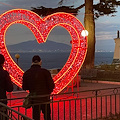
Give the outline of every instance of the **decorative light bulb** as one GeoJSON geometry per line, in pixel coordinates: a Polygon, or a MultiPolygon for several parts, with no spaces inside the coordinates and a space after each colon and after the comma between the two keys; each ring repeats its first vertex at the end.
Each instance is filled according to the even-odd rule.
{"type": "Polygon", "coordinates": [[[81,35],[84,37],[88,36],[88,31],[86,30],[82,30],[81,35]]]}

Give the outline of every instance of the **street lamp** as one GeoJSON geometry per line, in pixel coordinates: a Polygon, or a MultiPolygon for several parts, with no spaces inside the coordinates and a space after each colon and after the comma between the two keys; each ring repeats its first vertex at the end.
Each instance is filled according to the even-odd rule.
{"type": "Polygon", "coordinates": [[[20,55],[19,54],[15,54],[15,58],[17,59],[17,66],[18,64],[18,60],[20,57],[20,55]]]}
{"type": "MultiPolygon", "coordinates": [[[[20,57],[20,55],[19,54],[15,54],[15,58],[17,59],[17,66],[18,64],[18,60],[20,57]]],[[[17,85],[17,90],[19,90],[19,87],[17,85]]]]}

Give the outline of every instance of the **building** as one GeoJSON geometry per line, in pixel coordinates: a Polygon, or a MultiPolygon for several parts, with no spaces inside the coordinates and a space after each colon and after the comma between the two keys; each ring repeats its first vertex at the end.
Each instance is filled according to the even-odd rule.
{"type": "Polygon", "coordinates": [[[111,63],[116,64],[120,64],[120,44],[119,31],[117,31],[117,38],[113,39],[115,40],[115,47],[114,51],[113,62],[111,63]]]}

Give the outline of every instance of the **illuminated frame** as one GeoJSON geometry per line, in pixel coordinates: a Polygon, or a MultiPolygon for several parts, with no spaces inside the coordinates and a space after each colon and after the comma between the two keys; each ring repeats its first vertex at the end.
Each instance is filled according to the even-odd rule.
{"type": "Polygon", "coordinates": [[[77,18],[70,14],[61,12],[52,14],[42,19],[40,16],[33,12],[28,10],[22,9],[14,9],[3,13],[0,17],[0,53],[4,55],[5,59],[4,69],[6,69],[9,73],[11,77],[12,82],[16,84],[17,86],[22,87],[22,78],[24,71],[14,62],[9,53],[6,46],[5,41],[5,35],[7,30],[12,24],[19,23],[28,27],[32,32],[36,38],[38,43],[41,43],[46,42],[48,36],[52,29],[57,26],[60,26],[64,28],[68,31],[71,36],[72,42],[72,46],[70,54],[68,59],[66,63],[61,70],[53,79],[55,83],[55,88],[53,92],[53,94],[57,94],[65,88],[73,79],[79,71],[84,61],[86,55],[87,49],[87,38],[81,35],[81,33],[84,29],[85,30],[83,26],[79,20],[77,18]]]}

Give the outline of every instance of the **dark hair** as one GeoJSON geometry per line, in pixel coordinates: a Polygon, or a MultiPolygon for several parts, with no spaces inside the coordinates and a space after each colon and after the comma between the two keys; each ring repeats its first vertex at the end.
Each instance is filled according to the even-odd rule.
{"type": "Polygon", "coordinates": [[[5,59],[3,55],[1,53],[0,56],[0,65],[2,65],[4,63],[5,59]]]}
{"type": "Polygon", "coordinates": [[[41,58],[37,55],[35,55],[34,57],[33,55],[32,62],[36,63],[41,61],[41,58]]]}

